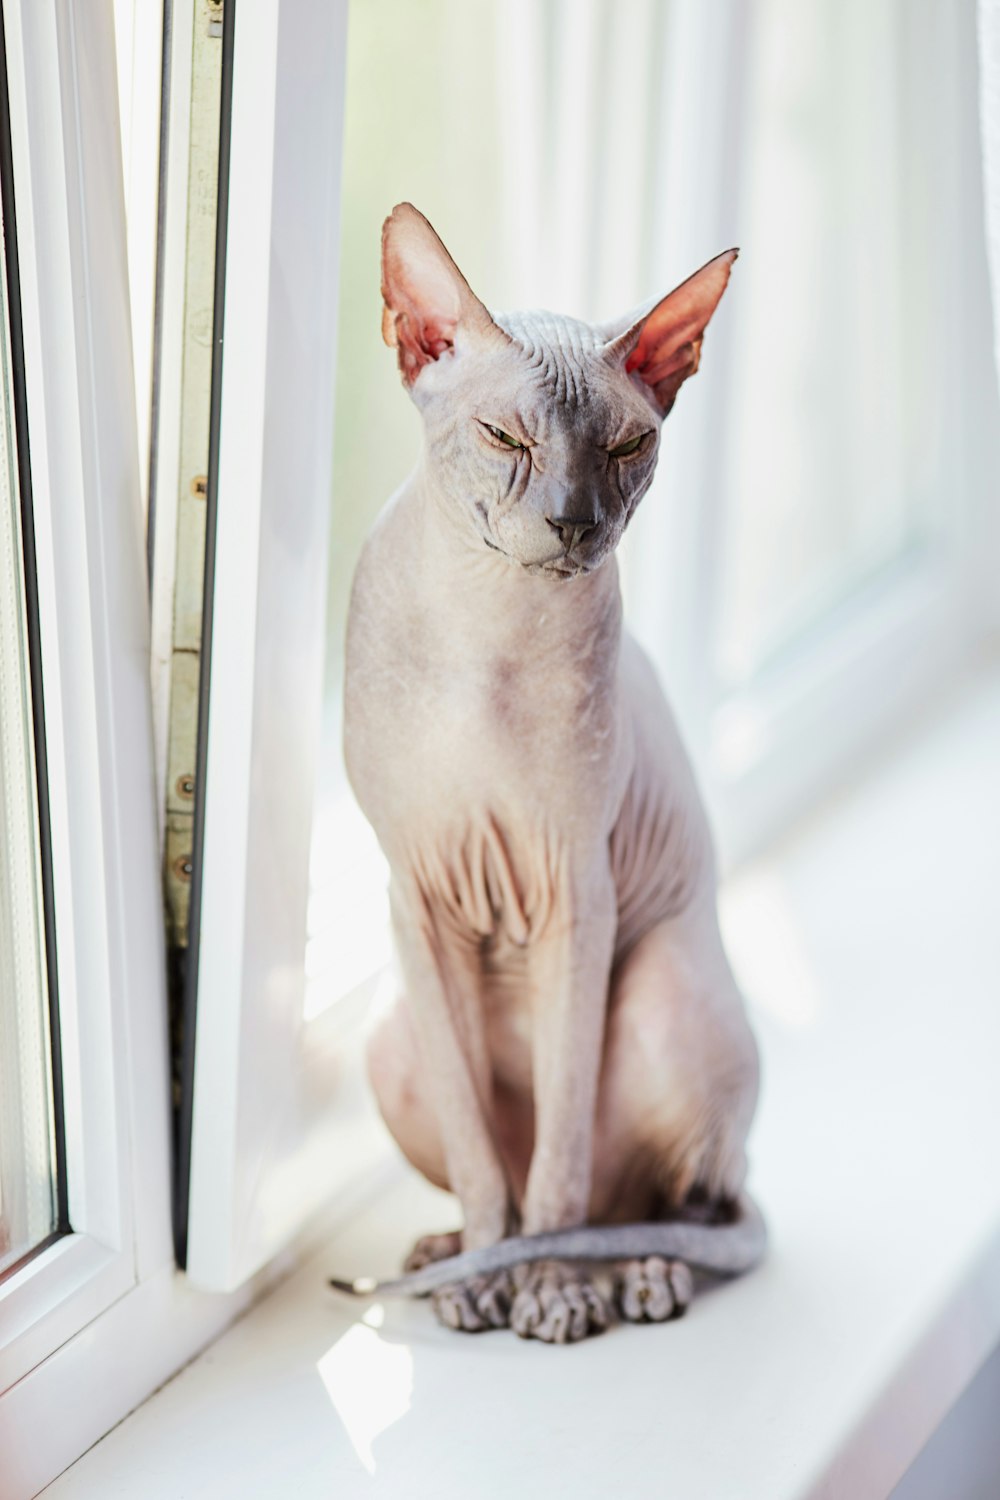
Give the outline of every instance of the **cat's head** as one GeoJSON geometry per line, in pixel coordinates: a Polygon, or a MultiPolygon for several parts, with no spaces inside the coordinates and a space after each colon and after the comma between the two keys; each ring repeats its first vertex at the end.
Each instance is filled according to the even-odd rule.
{"type": "Polygon", "coordinates": [[[718,256],[652,308],[606,327],[542,312],[493,315],[479,302],[428,221],[411,204],[400,204],[383,226],[383,338],[397,349],[402,378],[423,415],[436,490],[467,534],[528,570],[566,579],[597,568],[617,545],[654,472],[662,424],[684,380],[697,370],[704,331],[726,287],[736,250],[718,256]]]}

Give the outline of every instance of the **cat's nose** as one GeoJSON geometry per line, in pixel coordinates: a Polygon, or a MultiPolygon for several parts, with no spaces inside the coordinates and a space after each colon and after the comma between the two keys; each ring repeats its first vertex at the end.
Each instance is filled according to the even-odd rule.
{"type": "Polygon", "coordinates": [[[581,515],[575,516],[561,515],[557,517],[546,516],[547,522],[559,535],[567,552],[572,552],[584,538],[596,529],[599,523],[594,515],[581,515]]]}

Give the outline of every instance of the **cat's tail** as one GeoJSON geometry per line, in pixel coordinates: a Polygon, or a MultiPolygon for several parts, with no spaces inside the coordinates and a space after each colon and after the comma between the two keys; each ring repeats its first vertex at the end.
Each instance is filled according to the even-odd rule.
{"type": "Polygon", "coordinates": [[[723,1277],[737,1276],[753,1268],[763,1257],[768,1239],[762,1215],[753,1200],[744,1193],[736,1202],[732,1220],[714,1225],[674,1220],[618,1225],[589,1225],[529,1236],[514,1237],[435,1262],[401,1277],[380,1282],[367,1277],[348,1281],[330,1278],[333,1289],[355,1296],[419,1296],[467,1279],[543,1260],[605,1262],[656,1256],[683,1261],[691,1267],[723,1277]]]}

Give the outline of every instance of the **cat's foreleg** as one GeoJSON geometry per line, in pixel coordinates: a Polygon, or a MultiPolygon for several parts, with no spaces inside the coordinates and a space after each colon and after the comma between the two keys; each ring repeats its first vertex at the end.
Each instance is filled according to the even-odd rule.
{"type": "MultiPolygon", "coordinates": [[[[757,1054],[740,995],[723,951],[712,896],[686,912],[647,931],[617,967],[611,991],[596,1122],[597,1131],[591,1213],[600,1222],[679,1218],[693,1227],[695,1217],[717,1236],[733,1223],[746,1173],[745,1141],[757,1093],[757,1054]]],[[[682,1256],[656,1250],[651,1256],[625,1259],[615,1269],[615,1301],[622,1316],[631,1321],[661,1321],[682,1315],[691,1299],[694,1281],[682,1256]]],[[[754,1242],[763,1245],[762,1229],[756,1229],[754,1242]]]]}
{"type": "MultiPolygon", "coordinates": [[[[472,1249],[494,1244],[507,1234],[517,1219],[510,1188],[492,1128],[490,1114],[491,1077],[475,950],[439,920],[417,886],[395,884],[392,895],[393,923],[399,957],[441,1134],[449,1187],[459,1197],[464,1217],[462,1247],[472,1249]]],[[[504,1272],[435,1291],[434,1304],[438,1317],[449,1326],[467,1331],[506,1326],[512,1290],[508,1273],[504,1272]]]]}
{"type": "MultiPolygon", "coordinates": [[[[581,1225],[586,1221],[591,1188],[594,1120],[616,920],[616,899],[610,871],[599,858],[569,877],[546,933],[541,935],[532,955],[533,1023],[533,1083],[535,1099],[535,1142],[523,1203],[523,1233],[534,1234],[581,1225]]],[[[554,1261],[521,1268],[510,1324],[520,1335],[552,1342],[576,1341],[607,1326],[609,1307],[587,1270],[579,1265],[554,1261]]]]}

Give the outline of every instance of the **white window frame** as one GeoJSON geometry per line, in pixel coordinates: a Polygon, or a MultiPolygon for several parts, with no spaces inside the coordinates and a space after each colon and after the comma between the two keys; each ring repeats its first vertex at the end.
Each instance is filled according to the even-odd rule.
{"type": "Polygon", "coordinates": [[[161,944],[158,928],[155,846],[142,838],[156,830],[143,776],[149,713],[131,670],[147,639],[140,587],[128,549],[138,541],[137,474],[123,242],[113,251],[122,222],[107,219],[120,205],[114,155],[102,157],[94,90],[107,85],[108,40],[98,27],[81,27],[71,8],[9,4],[5,8],[31,468],[38,552],[38,588],[47,745],[69,1208],[72,1229],[0,1287],[3,1385],[12,1384],[72,1332],[118,1298],[135,1279],[138,1247],[163,1215],[147,1185],[155,1173],[135,1174],[129,1118],[136,1104],[147,1147],[166,1161],[166,1100],[157,1030],[163,1028],[161,944]],[[131,1097],[129,1057],[154,1080],[139,1099],[131,1097]]]}
{"type": "Polygon", "coordinates": [[[356,1042],[343,1034],[342,1016],[305,1019],[307,909],[321,724],[338,291],[340,164],[347,0],[319,8],[283,2],[249,25],[237,14],[234,38],[215,550],[203,865],[192,894],[202,892],[186,1270],[195,1286],[231,1291],[266,1264],[334,1195],[370,1173],[382,1139],[364,1128],[365,1111],[356,1089],[338,1087],[356,1042]],[[324,171],[309,159],[310,189],[304,187],[302,139],[327,142],[324,171]]]}
{"type": "MultiPolygon", "coordinates": [[[[70,1213],[73,1229],[0,1284],[0,1467],[5,1495],[33,1495],[223,1328],[280,1271],[273,1259],[336,1187],[325,1169],[343,1136],[344,1099],[282,1175],[263,1187],[295,1198],[256,1263],[215,1279],[239,1290],[209,1295],[175,1268],[171,1213],[169,1058],[156,767],[148,675],[150,632],[136,404],[146,399],[146,374],[133,366],[132,344],[142,350],[150,312],[153,200],[130,172],[128,227],[124,213],[120,126],[114,110],[117,39],[156,28],[123,0],[5,0],[10,85],[52,810],[70,1213]],[[295,1187],[305,1176],[311,1187],[305,1210],[295,1187]]],[[[256,496],[280,546],[284,484],[308,481],[312,520],[325,527],[329,490],[340,107],[346,4],[318,8],[276,0],[264,17],[238,31],[234,105],[241,121],[229,230],[242,253],[228,275],[230,347],[221,479],[227,525],[242,532],[256,496]],[[297,126],[326,110],[333,179],[311,219],[298,211],[308,195],[294,174],[297,126]],[[264,396],[280,411],[280,382],[302,381],[302,350],[309,342],[316,372],[296,458],[283,462],[281,430],[259,405],[264,396]],[[301,292],[296,307],[309,321],[281,323],[281,296],[306,264],[325,280],[326,310],[319,323],[301,292]],[[274,161],[277,123],[284,158],[275,203],[260,163],[274,161]],[[309,101],[282,84],[297,64],[316,78],[309,101]],[[249,444],[251,491],[247,491],[246,413],[256,391],[259,445],[249,444]]],[[[326,533],[307,551],[314,588],[290,652],[300,646],[315,669],[315,694],[304,693],[303,745],[317,743],[326,533]]],[[[169,520],[179,365],[176,328],[170,325],[162,349],[161,451],[168,480],[162,515],[169,520]]],[[[168,195],[163,273],[165,309],[183,282],[183,212],[168,195]]],[[[133,74],[126,153],[150,166],[154,157],[149,98],[133,74]]],[[[308,778],[289,789],[298,813],[290,856],[305,871],[312,824],[312,788],[308,778]]],[[[221,590],[253,575],[256,541],[226,547],[221,590]]],[[[216,746],[240,739],[239,696],[224,691],[216,707],[216,746]]],[[[172,65],[190,55],[192,0],[176,0],[172,65]]],[[[233,805],[225,762],[216,760],[216,828],[233,805]]],[[[241,674],[246,638],[224,609],[222,635],[241,674]]],[[[183,187],[186,126],[168,139],[167,164],[183,187]]],[[[218,844],[220,932],[240,913],[226,903],[227,859],[218,844]]],[[[233,1116],[204,1125],[199,1139],[208,1151],[228,1138],[233,1116]]],[[[356,1184],[371,1137],[361,1126],[347,1186],[356,1184]]],[[[330,1044],[329,1027],[312,1028],[314,1064],[322,1067],[330,1044]]],[[[172,125],[191,96],[181,65],[172,125]]],[[[295,1106],[294,1085],[285,1079],[277,1107],[295,1106]]],[[[305,887],[296,962],[301,970],[305,930],[305,887]]],[[[245,745],[233,766],[248,791],[245,745]]],[[[164,675],[153,666],[155,697],[165,703],[164,675]]],[[[153,593],[172,563],[168,546],[153,593]]],[[[274,882],[269,875],[259,888],[266,904],[274,882]]],[[[289,738],[255,754],[283,753],[289,738]]],[[[274,1063],[264,1037],[257,1060],[274,1063]]],[[[142,57],[147,88],[155,72],[142,57]]]]}
{"type": "Polygon", "coordinates": [[[148,674],[149,635],[143,515],[136,443],[124,210],[119,150],[112,9],[86,0],[5,0],[4,5],[44,693],[71,1232],[52,1242],[0,1284],[0,1489],[13,1500],[36,1493],[224,1326],[255,1293],[251,1285],[236,1299],[197,1295],[174,1268],[170,1212],[170,1129],[164,944],[148,674]]]}

